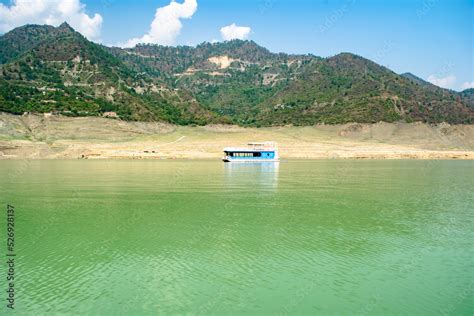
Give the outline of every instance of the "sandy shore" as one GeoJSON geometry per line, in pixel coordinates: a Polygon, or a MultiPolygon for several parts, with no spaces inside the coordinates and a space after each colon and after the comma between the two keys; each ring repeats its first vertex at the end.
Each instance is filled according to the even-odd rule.
{"type": "Polygon", "coordinates": [[[474,159],[474,125],[454,125],[442,124],[434,126],[421,123],[396,123],[321,125],[306,127],[245,128],[234,126],[183,127],[162,123],[130,122],[94,117],[73,118],[52,116],[48,117],[39,115],[17,116],[1,113],[0,118],[0,159],[59,159],[63,158],[104,159],[219,159],[222,155],[222,148],[228,146],[241,146],[251,141],[278,141],[282,159],[302,158],[307,159],[340,158],[391,159],[474,159]]]}

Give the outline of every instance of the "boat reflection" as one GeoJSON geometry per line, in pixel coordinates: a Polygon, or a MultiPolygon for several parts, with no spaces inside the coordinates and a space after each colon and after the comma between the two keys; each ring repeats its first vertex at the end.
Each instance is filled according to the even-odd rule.
{"type": "Polygon", "coordinates": [[[225,179],[225,185],[231,188],[245,190],[251,189],[256,190],[272,190],[277,188],[278,184],[278,175],[280,162],[248,162],[244,163],[227,163],[223,164],[225,179]]]}

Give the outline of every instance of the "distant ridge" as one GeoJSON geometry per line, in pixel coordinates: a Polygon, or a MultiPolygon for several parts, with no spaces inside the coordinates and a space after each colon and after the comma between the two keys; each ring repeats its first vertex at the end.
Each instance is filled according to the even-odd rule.
{"type": "Polygon", "coordinates": [[[436,87],[436,86],[427,81],[426,81],[415,75],[409,72],[407,72],[400,75],[412,81],[413,82],[422,86],[429,86],[436,87]]]}
{"type": "Polygon", "coordinates": [[[472,123],[474,119],[472,92],[458,93],[437,87],[410,73],[400,75],[363,57],[348,53],[342,53],[328,58],[306,55],[275,54],[251,41],[234,40],[216,43],[203,43],[195,47],[184,46],[170,47],[155,45],[139,45],[133,48],[108,47],[90,42],[64,22],[58,27],[34,25],[25,25],[0,36],[0,111],[18,114],[25,112],[51,112],[74,116],[98,116],[113,112],[120,118],[127,120],[164,121],[179,124],[229,123],[250,126],[331,124],[351,122],[369,123],[374,122],[414,121],[460,123],[472,123]]]}
{"type": "Polygon", "coordinates": [[[474,88],[468,88],[470,89],[466,89],[461,92],[460,93],[461,96],[466,103],[470,106],[471,110],[474,110],[474,88]]]}

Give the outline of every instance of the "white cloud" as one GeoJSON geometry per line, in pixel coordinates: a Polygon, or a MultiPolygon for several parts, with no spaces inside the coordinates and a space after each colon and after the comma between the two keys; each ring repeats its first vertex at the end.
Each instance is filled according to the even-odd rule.
{"type": "Polygon", "coordinates": [[[451,74],[444,77],[438,77],[435,75],[430,75],[427,79],[427,81],[431,83],[440,87],[445,88],[451,89],[453,88],[456,81],[456,77],[452,74],[451,74]]]}
{"type": "Polygon", "coordinates": [[[461,87],[462,89],[463,90],[471,88],[474,88],[474,81],[470,82],[464,82],[461,87]]]}
{"type": "Polygon", "coordinates": [[[242,26],[238,26],[234,23],[230,24],[232,25],[225,26],[220,29],[220,31],[221,35],[224,40],[241,39],[242,40],[247,39],[251,31],[251,28],[249,27],[242,26]]]}
{"type": "Polygon", "coordinates": [[[151,24],[149,32],[141,37],[133,38],[124,43],[118,45],[124,47],[132,47],[140,43],[170,45],[174,44],[176,38],[180,33],[182,26],[181,19],[188,19],[192,17],[196,11],[198,5],[196,0],[186,0],[182,3],[178,3],[173,0],[166,6],[157,8],[154,19],[151,24]]]}
{"type": "Polygon", "coordinates": [[[10,6],[0,3],[0,32],[6,32],[16,27],[26,24],[47,24],[56,26],[65,21],[69,23],[76,30],[91,40],[99,40],[103,20],[101,15],[96,13],[92,17],[85,13],[85,5],[78,0],[13,0],[10,6]]]}

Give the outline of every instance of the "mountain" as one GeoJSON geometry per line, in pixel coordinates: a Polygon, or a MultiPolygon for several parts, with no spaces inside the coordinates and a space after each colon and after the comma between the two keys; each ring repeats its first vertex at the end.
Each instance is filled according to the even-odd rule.
{"type": "Polygon", "coordinates": [[[304,124],[310,124],[314,122],[337,123],[344,123],[352,121],[367,123],[381,121],[391,122],[399,120],[437,122],[444,121],[461,123],[472,120],[473,114],[454,92],[439,88],[432,90],[425,89],[398,75],[390,70],[362,57],[348,53],[342,53],[312,64],[301,77],[271,100],[270,105],[276,105],[277,109],[265,108],[270,115],[269,121],[274,121],[285,123],[288,115],[295,117],[304,124]]]}
{"type": "Polygon", "coordinates": [[[323,123],[414,121],[460,123],[472,123],[474,116],[472,97],[434,86],[409,73],[400,75],[363,57],[348,53],[343,53],[328,58],[306,55],[275,54],[251,41],[234,40],[220,43],[204,43],[194,47],[187,46],[169,47],[154,45],[139,45],[133,48],[107,47],[90,42],[65,23],[58,27],[30,25],[17,28],[0,37],[0,111],[15,113],[32,112],[55,112],[67,115],[101,115],[105,112],[115,112],[124,120],[166,121],[179,124],[234,123],[247,126],[261,126],[291,124],[304,125],[323,123]]]}
{"type": "Polygon", "coordinates": [[[199,106],[195,100],[185,92],[180,92],[167,88],[160,80],[136,72],[126,66],[121,60],[110,53],[104,47],[89,41],[65,23],[56,28],[49,26],[26,26],[18,28],[0,37],[0,60],[4,61],[0,66],[0,110],[18,114],[25,112],[56,112],[68,115],[99,115],[105,112],[115,111],[122,118],[130,120],[164,120],[179,124],[187,124],[191,123],[202,124],[214,120],[215,115],[199,106]]]}

